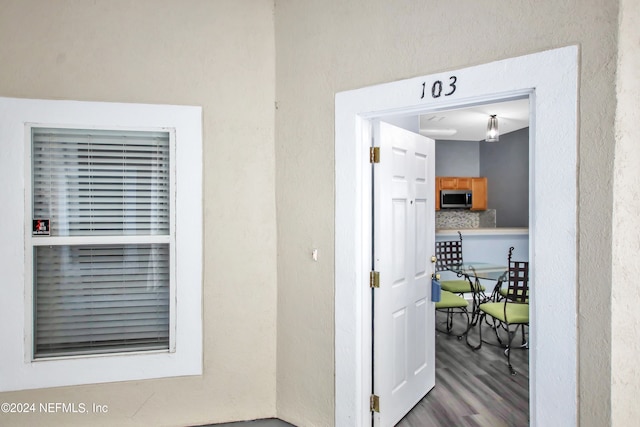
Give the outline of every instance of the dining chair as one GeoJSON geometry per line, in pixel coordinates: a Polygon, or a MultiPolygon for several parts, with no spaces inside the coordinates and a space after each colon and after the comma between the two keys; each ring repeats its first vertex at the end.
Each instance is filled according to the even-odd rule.
{"type": "Polygon", "coordinates": [[[446,314],[446,330],[438,330],[438,331],[449,335],[453,335],[453,317],[456,313],[466,317],[466,325],[463,332],[459,334],[455,334],[459,340],[468,332],[470,319],[468,308],[469,303],[466,299],[458,295],[448,291],[442,290],[440,296],[440,301],[435,303],[435,309],[446,314]]]}
{"type": "MultiPolygon", "coordinates": [[[[468,308],[469,303],[464,297],[465,293],[473,292],[474,289],[481,290],[476,286],[472,281],[466,278],[439,281],[442,291],[442,297],[440,302],[436,303],[436,310],[446,313],[446,330],[441,332],[449,334],[453,334],[453,322],[454,314],[460,314],[466,317],[466,325],[462,334],[456,334],[459,339],[469,331],[471,319],[469,315],[468,308]]],[[[435,267],[436,273],[448,271],[451,266],[459,265],[463,264],[462,249],[462,235],[458,230],[459,240],[435,241],[435,250],[436,262],[435,267]]]]}
{"type": "Polygon", "coordinates": [[[502,298],[498,297],[493,301],[480,304],[479,309],[481,313],[479,324],[479,343],[473,350],[480,349],[483,343],[482,336],[482,329],[483,321],[488,315],[493,321],[493,325],[498,341],[504,346],[509,370],[512,375],[516,374],[510,359],[513,339],[519,328],[522,328],[524,342],[524,327],[529,325],[529,307],[528,303],[529,295],[529,263],[525,261],[512,261],[514,247],[510,247],[508,255],[508,269],[505,273],[505,281],[507,282],[506,293],[502,298]],[[505,331],[507,335],[506,346],[500,335],[500,330],[505,331]]]}
{"type": "MultiPolygon", "coordinates": [[[[502,287],[499,289],[500,299],[507,298],[508,294],[508,287],[502,287]]],[[[528,302],[528,295],[529,297],[528,290],[525,294],[527,298],[527,304],[528,302]]]]}
{"type": "MultiPolygon", "coordinates": [[[[436,272],[448,271],[450,266],[459,265],[463,264],[462,241],[462,234],[458,230],[459,240],[435,241],[436,272]]],[[[484,292],[485,288],[481,285],[477,286],[470,280],[466,278],[461,279],[445,280],[440,281],[442,289],[449,292],[460,295],[476,291],[484,292]]]]}

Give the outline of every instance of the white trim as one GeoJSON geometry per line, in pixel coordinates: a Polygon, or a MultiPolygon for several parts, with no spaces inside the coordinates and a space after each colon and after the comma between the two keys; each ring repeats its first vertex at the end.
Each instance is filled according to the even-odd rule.
{"type": "Polygon", "coordinates": [[[369,119],[393,115],[405,115],[444,110],[529,94],[531,104],[530,137],[530,232],[529,251],[533,272],[531,280],[537,290],[531,305],[530,417],[532,426],[559,425],[575,425],[577,421],[577,242],[577,111],[578,47],[571,46],[454,71],[399,81],[336,94],[335,129],[336,180],[335,243],[335,406],[335,426],[366,426],[369,422],[368,394],[370,389],[370,296],[367,285],[368,270],[370,266],[370,172],[364,159],[370,139],[366,137],[369,119]],[[419,98],[423,82],[446,81],[454,74],[457,79],[456,92],[447,98],[419,98]]]}
{"type": "MultiPolygon", "coordinates": [[[[130,104],[0,98],[0,143],[3,155],[0,159],[0,179],[3,184],[3,220],[0,224],[0,267],[3,272],[3,286],[0,290],[0,343],[0,392],[49,387],[202,374],[202,107],[183,106],[130,104]],[[170,226],[176,238],[171,253],[176,275],[170,298],[177,303],[170,319],[170,328],[175,329],[169,350],[41,360],[31,362],[31,307],[24,297],[30,294],[31,271],[25,251],[31,251],[30,238],[38,245],[42,241],[24,232],[31,222],[25,216],[28,193],[26,170],[30,168],[28,142],[25,132],[27,123],[45,123],[49,126],[84,128],[92,127],[114,129],[175,129],[175,140],[171,138],[171,150],[175,149],[171,169],[175,175],[171,208],[176,221],[170,226]]],[[[167,236],[152,236],[142,240],[150,242],[167,240],[167,236]]],[[[130,241],[129,237],[114,237],[121,243],[130,241]]],[[[65,238],[50,237],[63,243],[65,238]]],[[[80,238],[77,242],[91,239],[80,238]]]]}
{"type": "Polygon", "coordinates": [[[65,236],[32,236],[27,229],[27,241],[31,240],[31,246],[39,246],[76,244],[80,245],[101,244],[134,244],[138,243],[142,244],[171,243],[171,237],[167,235],[141,236],[102,236],[98,237],[90,236],[75,236],[71,237],[65,236]]]}
{"type": "Polygon", "coordinates": [[[436,236],[453,236],[458,237],[459,230],[464,236],[485,235],[493,236],[506,235],[528,235],[529,231],[528,228],[508,228],[488,228],[466,229],[436,229],[436,236]]]}

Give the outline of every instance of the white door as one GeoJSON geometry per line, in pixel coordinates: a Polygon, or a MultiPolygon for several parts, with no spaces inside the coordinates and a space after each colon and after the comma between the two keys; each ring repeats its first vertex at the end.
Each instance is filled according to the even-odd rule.
{"type": "Polygon", "coordinates": [[[374,412],[374,426],[393,426],[435,386],[435,311],[431,298],[431,275],[433,271],[431,260],[435,243],[435,208],[434,204],[435,182],[435,144],[433,140],[380,121],[374,129],[375,142],[380,148],[380,162],[374,165],[374,239],[374,270],[379,273],[379,288],[374,289],[373,352],[373,392],[379,399],[379,412],[374,412]]]}

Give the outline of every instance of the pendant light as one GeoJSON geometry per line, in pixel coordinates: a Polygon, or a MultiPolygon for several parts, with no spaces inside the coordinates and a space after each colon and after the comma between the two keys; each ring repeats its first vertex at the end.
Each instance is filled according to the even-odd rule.
{"type": "Polygon", "coordinates": [[[499,137],[498,122],[496,115],[491,115],[488,121],[487,130],[486,142],[497,142],[499,141],[499,137]]]}

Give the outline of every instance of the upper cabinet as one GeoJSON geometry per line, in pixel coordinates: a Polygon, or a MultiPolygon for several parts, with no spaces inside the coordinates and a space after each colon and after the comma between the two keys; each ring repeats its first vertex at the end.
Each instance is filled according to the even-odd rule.
{"type": "Polygon", "coordinates": [[[441,184],[441,189],[455,189],[468,190],[472,188],[472,178],[468,177],[439,177],[441,184]]]}
{"type": "Polygon", "coordinates": [[[472,205],[471,210],[487,210],[487,177],[476,177],[471,179],[471,187],[473,195],[472,198],[472,205]]]}
{"type": "Polygon", "coordinates": [[[440,210],[440,190],[445,189],[471,190],[473,194],[472,199],[472,205],[471,210],[479,211],[480,210],[487,210],[487,177],[436,177],[436,195],[435,202],[436,210],[440,210]]]}

